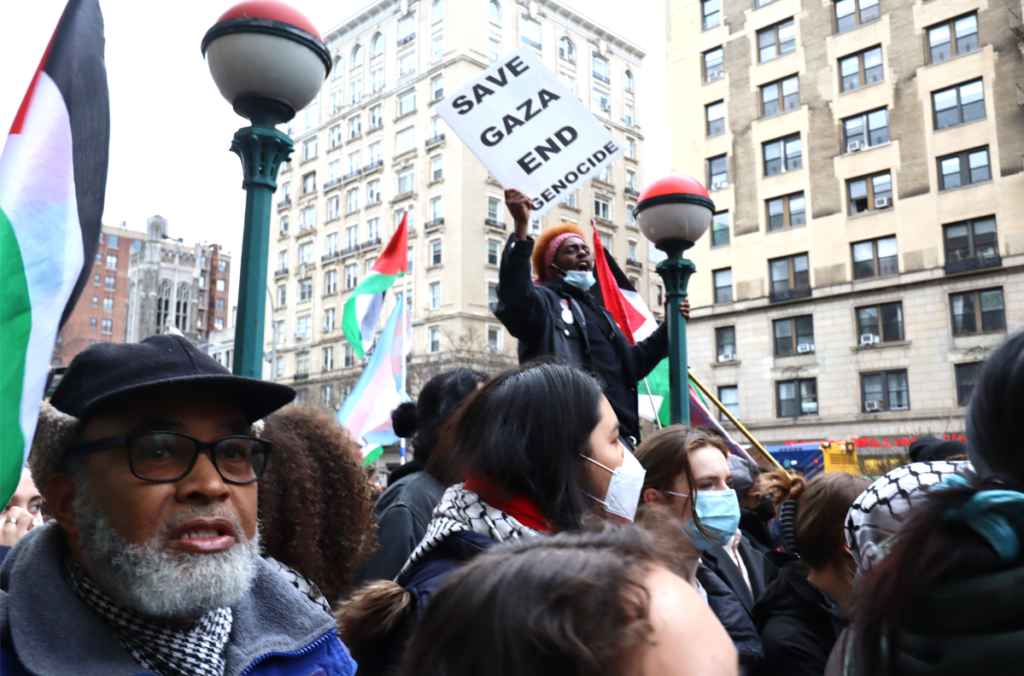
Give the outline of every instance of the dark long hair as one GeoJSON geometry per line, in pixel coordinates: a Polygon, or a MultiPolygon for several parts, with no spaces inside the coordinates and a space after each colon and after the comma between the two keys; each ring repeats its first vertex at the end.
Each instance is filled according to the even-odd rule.
{"type": "Polygon", "coordinates": [[[966,418],[966,430],[969,455],[979,476],[986,476],[985,468],[994,474],[1004,474],[1020,480],[1024,479],[1024,454],[1018,450],[1024,436],[1024,330],[1007,339],[989,358],[972,392],[966,418]]]}
{"type": "Polygon", "coordinates": [[[540,676],[607,676],[630,673],[648,646],[653,629],[649,617],[649,593],[642,583],[646,572],[659,562],[653,538],[641,528],[606,526],[600,533],[564,533],[548,538],[523,539],[498,546],[452,575],[428,604],[407,647],[401,673],[406,675],[453,676],[530,674],[540,676]]]}
{"type": "MultiPolygon", "coordinates": [[[[584,493],[593,493],[587,483],[581,455],[590,456],[589,437],[600,421],[601,388],[597,381],[574,366],[546,361],[535,361],[507,371],[497,376],[471,397],[443,428],[439,456],[452,464],[456,471],[449,479],[450,484],[461,480],[465,470],[472,470],[500,480],[511,491],[524,494],[535,502],[550,522],[560,530],[578,530],[594,508],[584,493]]],[[[432,458],[429,469],[438,458],[432,458]]]]}

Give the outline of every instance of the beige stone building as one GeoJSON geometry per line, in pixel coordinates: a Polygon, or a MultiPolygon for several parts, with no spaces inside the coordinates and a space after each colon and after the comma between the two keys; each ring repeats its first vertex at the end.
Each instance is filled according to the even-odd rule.
{"type": "Polygon", "coordinates": [[[964,408],[980,365],[992,348],[1024,326],[1024,69],[1019,0],[849,0],[814,2],[795,0],[701,0],[670,4],[669,77],[673,170],[704,179],[719,212],[712,230],[691,251],[698,270],[690,285],[695,310],[689,327],[691,368],[734,409],[763,443],[867,437],[891,446],[924,434],[963,433],[964,408]]]}
{"type": "MultiPolygon", "coordinates": [[[[265,349],[272,354],[264,376],[297,386],[300,398],[337,409],[358,378],[362,366],[341,333],[343,307],[351,292],[373,264],[406,212],[410,234],[410,290],[414,332],[409,389],[415,395],[424,381],[438,371],[461,364],[493,371],[516,362],[516,343],[491,313],[488,303],[494,301],[500,255],[511,228],[501,187],[467,148],[441,123],[434,106],[506,53],[528,43],[627,148],[627,155],[530,227],[536,230],[570,219],[588,227],[592,217],[619,261],[640,287],[655,295],[644,244],[630,214],[643,183],[641,130],[634,86],[644,51],[557,1],[467,0],[381,0],[343,22],[323,35],[336,63],[317,100],[297,115],[288,130],[295,142],[293,160],[279,173],[268,276],[273,308],[265,349]]],[[[381,326],[393,307],[394,295],[388,293],[381,326]]]]}

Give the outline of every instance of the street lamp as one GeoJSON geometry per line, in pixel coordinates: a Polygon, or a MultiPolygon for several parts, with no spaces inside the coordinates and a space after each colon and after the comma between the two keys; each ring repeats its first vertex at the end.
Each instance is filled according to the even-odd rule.
{"type": "Polygon", "coordinates": [[[236,5],[223,14],[204,36],[201,47],[216,86],[238,115],[248,119],[252,125],[236,131],[230,149],[241,157],[246,201],[233,372],[238,375],[261,379],[265,311],[264,290],[266,284],[272,199],[279,165],[290,158],[293,147],[291,139],[274,127],[291,119],[315,98],[331,67],[331,56],[318,32],[307,18],[289,5],[275,0],[247,0],[236,5]]]}
{"type": "Polygon", "coordinates": [[[715,207],[704,187],[695,179],[681,175],[669,175],[650,184],[641,195],[634,210],[639,228],[656,247],[667,254],[667,259],[659,263],[656,268],[664,281],[667,297],[667,317],[669,338],[670,382],[670,420],[672,424],[689,424],[688,370],[685,320],[678,306],[686,296],[689,277],[696,271],[695,263],[683,257],[683,253],[694,245],[710,226],[715,207]]]}

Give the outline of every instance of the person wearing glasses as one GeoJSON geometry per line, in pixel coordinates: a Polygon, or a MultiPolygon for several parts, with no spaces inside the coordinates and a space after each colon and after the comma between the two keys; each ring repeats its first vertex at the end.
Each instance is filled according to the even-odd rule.
{"type": "Polygon", "coordinates": [[[54,520],[27,533],[9,553],[0,571],[0,672],[19,674],[196,674],[200,675],[294,673],[351,676],[357,667],[335,634],[332,617],[313,604],[260,557],[257,511],[258,480],[273,464],[273,444],[259,438],[257,421],[292,401],[296,391],[286,386],[236,376],[180,336],[156,335],[138,344],[98,344],[77,355],[48,404],[43,404],[29,462],[32,475],[54,515],[54,520]]]}

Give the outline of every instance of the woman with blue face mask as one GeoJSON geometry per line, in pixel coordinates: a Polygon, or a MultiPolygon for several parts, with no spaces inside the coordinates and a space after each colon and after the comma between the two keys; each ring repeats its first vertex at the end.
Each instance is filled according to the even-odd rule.
{"type": "MultiPolygon", "coordinates": [[[[748,610],[727,583],[717,574],[701,564],[701,556],[709,550],[727,545],[737,536],[740,514],[738,499],[732,487],[732,474],[727,460],[729,452],[724,438],[712,429],[677,425],[660,430],[643,441],[635,456],[646,471],[638,520],[643,526],[646,521],[657,522],[659,529],[667,514],[675,521],[677,537],[673,538],[677,564],[675,572],[692,584],[705,599],[732,638],[744,666],[754,668],[762,655],[762,647],[748,610]]],[[[743,567],[748,575],[763,576],[765,568],[763,554],[743,567]]]]}

